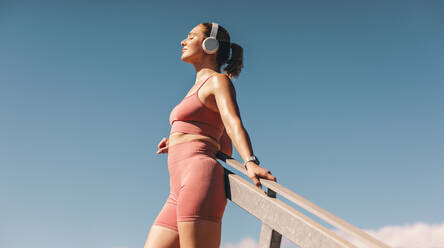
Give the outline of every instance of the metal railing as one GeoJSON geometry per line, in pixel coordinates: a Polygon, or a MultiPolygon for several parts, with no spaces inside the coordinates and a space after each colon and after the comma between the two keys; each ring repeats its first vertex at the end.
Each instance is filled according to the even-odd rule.
{"type": "MultiPolygon", "coordinates": [[[[331,230],[316,222],[300,212],[276,198],[276,193],[283,197],[342,231],[357,238],[365,243],[370,247],[379,248],[390,248],[389,246],[371,236],[365,232],[341,219],[279,184],[273,181],[261,178],[259,179],[262,185],[267,187],[267,193],[261,190],[245,179],[224,167],[225,171],[225,185],[227,198],[257,218],[262,222],[261,232],[259,242],[259,248],[280,248],[282,235],[302,248],[357,248],[352,244],[331,230]]],[[[247,175],[242,163],[220,152],[218,152],[217,158],[244,174],[247,175]]]]}

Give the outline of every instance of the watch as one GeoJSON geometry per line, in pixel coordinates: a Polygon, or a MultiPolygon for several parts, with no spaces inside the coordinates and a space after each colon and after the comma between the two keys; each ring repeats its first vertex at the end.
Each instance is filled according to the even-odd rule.
{"type": "Polygon", "coordinates": [[[246,164],[251,161],[255,162],[258,166],[260,163],[258,159],[255,155],[251,155],[253,156],[248,157],[246,161],[244,163],[244,167],[246,167],[246,164]]]}

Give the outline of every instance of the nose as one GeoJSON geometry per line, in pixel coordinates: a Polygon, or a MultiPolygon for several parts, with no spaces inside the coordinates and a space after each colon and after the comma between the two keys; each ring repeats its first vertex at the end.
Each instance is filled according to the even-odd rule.
{"type": "Polygon", "coordinates": [[[181,46],[185,46],[185,40],[182,40],[181,42],[181,46]]]}

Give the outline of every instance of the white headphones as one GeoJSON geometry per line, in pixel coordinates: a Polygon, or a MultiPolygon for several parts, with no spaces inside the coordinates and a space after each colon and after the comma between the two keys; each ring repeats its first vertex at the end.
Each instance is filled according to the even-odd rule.
{"type": "Polygon", "coordinates": [[[219,43],[217,39],[216,38],[218,30],[218,24],[213,22],[212,25],[212,27],[210,37],[207,37],[202,43],[202,47],[205,52],[209,54],[213,54],[217,52],[219,47],[219,43]]]}

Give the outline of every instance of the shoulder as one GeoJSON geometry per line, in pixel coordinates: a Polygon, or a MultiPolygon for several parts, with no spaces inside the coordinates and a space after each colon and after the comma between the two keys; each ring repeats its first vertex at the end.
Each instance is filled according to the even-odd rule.
{"type": "Polygon", "coordinates": [[[217,73],[211,78],[212,80],[212,84],[214,88],[215,92],[215,93],[223,91],[235,91],[234,85],[233,84],[229,77],[226,74],[222,73],[217,73]]]}

